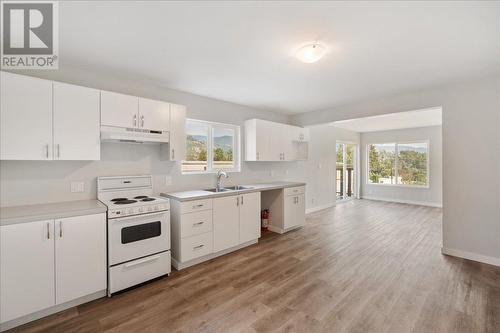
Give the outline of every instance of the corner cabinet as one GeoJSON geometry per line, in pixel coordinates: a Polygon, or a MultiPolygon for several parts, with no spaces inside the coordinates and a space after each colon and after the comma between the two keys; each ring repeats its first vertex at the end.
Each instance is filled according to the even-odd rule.
{"type": "Polygon", "coordinates": [[[245,120],[245,161],[286,161],[307,160],[308,154],[309,129],[285,124],[258,119],[245,120]]]}
{"type": "Polygon", "coordinates": [[[1,134],[1,140],[0,159],[5,160],[100,160],[99,101],[99,94],[98,90],[9,73],[1,71],[1,108],[0,112],[1,134]]]}
{"type": "Polygon", "coordinates": [[[0,226],[0,322],[4,323],[24,316],[98,292],[106,290],[106,218],[105,213],[91,215],[71,217],[54,220],[47,220],[0,226]]]}

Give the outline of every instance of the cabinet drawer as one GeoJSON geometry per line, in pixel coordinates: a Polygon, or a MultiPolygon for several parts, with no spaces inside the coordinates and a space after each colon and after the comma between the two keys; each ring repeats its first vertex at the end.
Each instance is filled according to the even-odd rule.
{"type": "Polygon", "coordinates": [[[207,233],[203,234],[182,239],[181,242],[181,261],[184,262],[212,253],[213,243],[213,235],[212,231],[207,233]]]}
{"type": "Polygon", "coordinates": [[[181,203],[181,214],[189,213],[199,211],[212,209],[212,199],[205,199],[203,200],[199,200],[184,202],[181,203]]]}
{"type": "Polygon", "coordinates": [[[212,231],[212,210],[203,210],[205,211],[195,212],[181,215],[181,238],[183,238],[198,235],[212,231]]]}
{"type": "Polygon", "coordinates": [[[305,186],[297,186],[299,187],[295,187],[285,188],[284,191],[285,196],[301,194],[305,193],[305,186]]]}
{"type": "Polygon", "coordinates": [[[139,259],[115,266],[111,267],[109,273],[109,288],[111,293],[130,287],[166,274],[170,273],[171,269],[171,262],[170,251],[166,251],[158,254],[139,259]]]}

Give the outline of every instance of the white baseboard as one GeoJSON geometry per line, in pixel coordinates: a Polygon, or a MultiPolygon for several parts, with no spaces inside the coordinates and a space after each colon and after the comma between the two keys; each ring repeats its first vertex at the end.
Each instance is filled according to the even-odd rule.
{"type": "Polygon", "coordinates": [[[408,204],[426,206],[441,208],[442,208],[442,204],[440,203],[421,201],[407,200],[403,200],[390,198],[380,197],[366,196],[362,196],[362,199],[391,202],[408,204]]]}
{"type": "Polygon", "coordinates": [[[327,204],[314,207],[308,208],[305,213],[308,214],[322,210],[330,208],[335,206],[336,204],[334,201],[333,203],[329,203],[327,204]]]}
{"type": "Polygon", "coordinates": [[[442,247],[441,251],[443,254],[461,258],[479,262],[496,266],[500,266],[500,258],[493,257],[465,251],[454,249],[442,247]]]}

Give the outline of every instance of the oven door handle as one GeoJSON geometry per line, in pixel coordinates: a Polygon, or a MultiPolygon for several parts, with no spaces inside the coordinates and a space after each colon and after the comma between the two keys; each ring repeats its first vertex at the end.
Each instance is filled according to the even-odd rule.
{"type": "Polygon", "coordinates": [[[123,266],[127,268],[135,266],[152,261],[156,260],[160,258],[160,255],[156,255],[158,256],[153,256],[145,258],[128,263],[127,263],[123,266]]]}
{"type": "Polygon", "coordinates": [[[113,221],[118,222],[131,220],[136,219],[142,219],[147,218],[164,215],[166,214],[166,211],[162,211],[162,212],[146,214],[135,215],[133,216],[123,217],[111,219],[111,221],[113,221]]]}

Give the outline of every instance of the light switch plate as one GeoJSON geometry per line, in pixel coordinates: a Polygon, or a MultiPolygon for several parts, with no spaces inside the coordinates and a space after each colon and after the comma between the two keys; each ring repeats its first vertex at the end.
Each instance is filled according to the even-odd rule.
{"type": "Polygon", "coordinates": [[[84,182],[71,182],[71,192],[74,193],[84,192],[84,182]]]}

